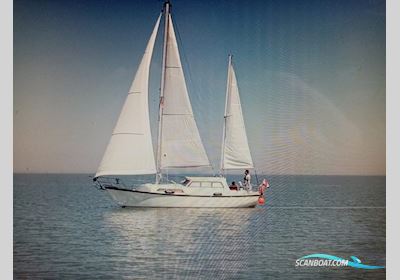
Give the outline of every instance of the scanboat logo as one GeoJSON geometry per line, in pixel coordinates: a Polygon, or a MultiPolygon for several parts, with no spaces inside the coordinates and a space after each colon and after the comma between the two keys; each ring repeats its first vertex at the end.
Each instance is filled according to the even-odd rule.
{"type": "Polygon", "coordinates": [[[320,266],[318,267],[327,266],[329,267],[334,266],[348,266],[360,269],[382,269],[386,267],[382,266],[376,266],[363,264],[360,259],[354,256],[351,256],[351,260],[347,260],[333,255],[323,254],[310,254],[312,255],[307,255],[300,258],[296,260],[295,267],[301,267],[310,266],[315,267],[320,266]]]}

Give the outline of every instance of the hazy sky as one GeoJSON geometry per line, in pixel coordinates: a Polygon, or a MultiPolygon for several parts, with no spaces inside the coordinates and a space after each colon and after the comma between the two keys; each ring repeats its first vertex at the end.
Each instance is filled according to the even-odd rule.
{"type": "MultiPolygon", "coordinates": [[[[385,1],[320,1],[189,1],[177,0],[172,2],[172,13],[192,105],[204,144],[211,162],[218,168],[221,142],[228,53],[232,53],[239,86],[250,147],[258,172],[270,174],[385,174],[385,1]]],[[[27,1],[15,0],[14,5],[14,172],[95,172],[102,157],[149,37],[162,6],[163,1],[41,1],[27,1]]],[[[156,120],[161,58],[161,31],[157,41],[152,63],[150,91],[153,139],[156,140],[156,120]]]]}

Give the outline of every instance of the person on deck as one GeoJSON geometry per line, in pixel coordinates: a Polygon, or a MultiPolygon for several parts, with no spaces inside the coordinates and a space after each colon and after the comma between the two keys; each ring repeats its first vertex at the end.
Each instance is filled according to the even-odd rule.
{"type": "Polygon", "coordinates": [[[249,171],[250,170],[245,170],[244,179],[244,183],[245,189],[250,190],[251,190],[251,182],[250,184],[251,177],[249,171]]]}
{"type": "Polygon", "coordinates": [[[234,191],[238,191],[238,188],[234,180],[231,185],[230,184],[229,189],[234,191]]]}

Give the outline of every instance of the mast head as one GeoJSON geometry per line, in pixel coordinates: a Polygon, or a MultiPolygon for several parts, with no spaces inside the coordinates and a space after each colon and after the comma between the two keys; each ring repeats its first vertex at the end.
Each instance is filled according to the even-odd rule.
{"type": "Polygon", "coordinates": [[[170,7],[172,6],[170,1],[169,0],[165,0],[164,5],[163,4],[164,10],[167,5],[170,7]]]}
{"type": "Polygon", "coordinates": [[[172,6],[169,0],[166,0],[164,3],[162,11],[164,14],[168,13],[169,15],[170,11],[170,10],[172,6]]]}

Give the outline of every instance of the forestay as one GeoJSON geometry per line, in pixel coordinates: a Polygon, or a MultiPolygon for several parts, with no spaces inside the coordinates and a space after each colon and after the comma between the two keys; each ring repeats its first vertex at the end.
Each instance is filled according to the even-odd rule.
{"type": "Polygon", "coordinates": [[[156,172],[150,126],[148,98],[149,69],[155,41],[160,21],[161,14],[156,23],[148,43],[144,54],[131,86],[118,120],[98,170],[95,176],[112,175],[124,175],[155,174],[156,172]]]}
{"type": "Polygon", "coordinates": [[[231,55],[229,58],[228,74],[226,98],[226,103],[224,119],[224,132],[222,149],[221,170],[238,169],[246,169],[254,167],[248,143],[243,117],[238,87],[235,72],[231,62],[231,55]]]}
{"type": "Polygon", "coordinates": [[[162,115],[162,121],[161,146],[161,168],[171,168],[190,167],[209,166],[210,164],[203,146],[194,117],[186,85],[173,25],[171,16],[169,16],[165,73],[164,92],[162,103],[163,108],[162,115]]]}

